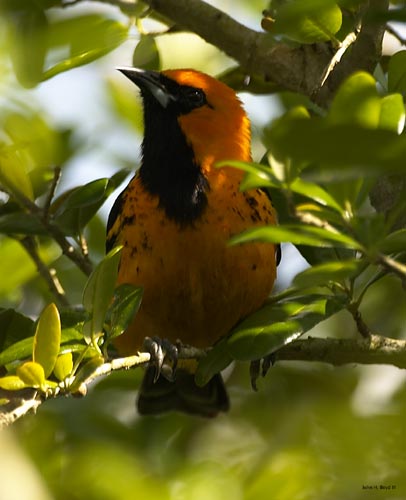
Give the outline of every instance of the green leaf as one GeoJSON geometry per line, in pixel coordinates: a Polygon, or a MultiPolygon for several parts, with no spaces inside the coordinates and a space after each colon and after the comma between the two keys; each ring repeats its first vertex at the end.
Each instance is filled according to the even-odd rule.
{"type": "Polygon", "coordinates": [[[15,193],[21,193],[32,201],[34,196],[31,181],[28,174],[26,165],[20,155],[18,150],[10,147],[8,148],[0,145],[0,186],[2,186],[12,195],[15,193]]]}
{"type": "Polygon", "coordinates": [[[59,381],[62,381],[72,373],[73,367],[73,357],[71,352],[67,352],[58,356],[53,370],[54,374],[59,381]]]}
{"type": "Polygon", "coordinates": [[[333,283],[341,282],[346,279],[355,276],[360,270],[362,266],[362,261],[355,259],[351,259],[353,260],[330,262],[328,262],[314,266],[296,275],[293,281],[293,285],[299,288],[303,288],[317,286],[324,286],[333,283]]]}
{"type": "Polygon", "coordinates": [[[23,212],[16,212],[0,216],[0,233],[11,235],[46,235],[47,231],[42,223],[40,223],[37,217],[23,212]]]}
{"type": "Polygon", "coordinates": [[[83,15],[55,21],[49,26],[48,43],[49,49],[53,49],[58,48],[61,54],[61,47],[66,47],[69,52],[68,56],[63,57],[43,73],[43,80],[48,79],[60,73],[82,65],[87,64],[101,57],[119,46],[127,39],[128,31],[128,27],[115,20],[109,19],[97,14],[87,14],[83,15]]]}
{"type": "Polygon", "coordinates": [[[406,138],[387,130],[369,129],[353,125],[331,125],[326,120],[314,118],[310,120],[292,120],[278,121],[269,137],[273,150],[282,156],[289,156],[298,161],[307,161],[313,167],[307,167],[303,174],[305,180],[317,182],[335,182],[346,179],[359,179],[365,176],[374,176],[390,173],[406,173],[406,138]]]}
{"type": "Polygon", "coordinates": [[[320,247],[345,247],[357,249],[361,249],[360,244],[350,237],[341,233],[334,233],[325,229],[311,226],[292,225],[276,226],[268,226],[253,228],[231,238],[228,244],[233,245],[254,241],[258,241],[270,243],[284,243],[289,242],[295,245],[306,245],[320,247]]]}
{"type": "Polygon", "coordinates": [[[269,166],[263,165],[261,164],[231,160],[229,161],[222,161],[215,164],[216,168],[232,167],[243,171],[251,175],[256,177],[259,185],[263,187],[281,187],[281,182],[277,178],[272,171],[269,166]]]}
{"type": "Polygon", "coordinates": [[[52,205],[52,209],[55,213],[55,222],[63,228],[69,235],[76,235],[80,234],[109,196],[118,186],[127,175],[128,171],[125,169],[118,172],[110,178],[103,178],[92,181],[85,185],[74,188],[60,196],[52,205]]]}
{"type": "Polygon", "coordinates": [[[398,93],[388,95],[382,98],[381,103],[381,110],[379,120],[379,128],[389,130],[399,134],[403,131],[405,120],[405,107],[402,95],[398,93]]]}
{"type": "Polygon", "coordinates": [[[275,22],[271,24],[268,30],[273,34],[280,34],[289,38],[299,43],[317,43],[327,41],[335,41],[334,35],[338,32],[341,27],[342,21],[342,14],[340,9],[335,2],[327,0],[314,0],[305,2],[299,1],[284,2],[277,10],[275,22]]]}
{"type": "Polygon", "coordinates": [[[91,315],[91,319],[84,325],[87,329],[87,340],[91,342],[102,333],[107,311],[113,297],[122,247],[116,247],[108,253],[105,257],[97,266],[89,278],[85,286],[83,297],[83,304],[85,308],[91,315]]]}
{"type": "Polygon", "coordinates": [[[388,92],[398,92],[404,95],[406,94],[406,50],[403,50],[396,53],[390,58],[388,68],[388,92]]]}
{"type": "Polygon", "coordinates": [[[26,386],[40,389],[44,387],[45,383],[45,376],[43,366],[33,361],[28,361],[18,367],[16,371],[18,377],[23,381],[26,386]]]}
{"type": "Polygon", "coordinates": [[[381,252],[388,254],[406,252],[406,229],[400,229],[388,235],[384,240],[379,243],[378,247],[381,252]]]}
{"type": "Polygon", "coordinates": [[[362,127],[375,128],[378,126],[381,109],[381,102],[377,92],[375,79],[369,74],[365,72],[356,72],[343,82],[333,100],[328,116],[329,122],[333,124],[343,124],[358,125],[362,127]]]}
{"type": "Polygon", "coordinates": [[[160,56],[154,35],[141,35],[139,43],[137,44],[133,54],[132,62],[134,67],[137,67],[149,70],[160,70],[160,56]]]}
{"type": "Polygon", "coordinates": [[[34,337],[26,338],[16,342],[8,347],[2,352],[0,354],[0,366],[3,366],[18,360],[26,359],[32,356],[34,337]]]}
{"type": "Polygon", "coordinates": [[[128,327],[139,309],[141,302],[143,293],[143,289],[129,284],[120,284],[114,291],[113,300],[107,312],[107,316],[110,320],[110,330],[108,336],[110,339],[121,335],[128,327]]]}
{"type": "Polygon", "coordinates": [[[61,339],[61,327],[59,313],[57,308],[54,303],[51,303],[43,310],[39,318],[34,338],[33,351],[33,361],[41,365],[43,368],[46,379],[52,372],[59,352],[61,339]]]}
{"type": "Polygon", "coordinates": [[[289,186],[292,191],[307,197],[322,205],[332,208],[338,212],[342,214],[343,210],[333,197],[323,188],[316,184],[305,181],[297,177],[289,186]]]}
{"type": "MultiPolygon", "coordinates": [[[[1,239],[0,250],[0,262],[7,262],[8,268],[13,270],[13,272],[3,273],[0,283],[0,297],[17,297],[22,285],[26,283],[30,280],[38,276],[38,271],[35,265],[18,241],[7,238],[8,239],[1,239]]],[[[59,257],[61,253],[60,248],[53,242],[47,242],[41,244],[39,251],[40,258],[45,264],[49,264],[59,257]]]]}
{"type": "Polygon", "coordinates": [[[0,309],[0,359],[4,350],[18,341],[32,336],[34,332],[34,321],[11,308],[9,309],[0,309]]]}
{"type": "Polygon", "coordinates": [[[42,79],[46,50],[46,36],[48,23],[47,18],[43,10],[38,8],[33,4],[27,8],[16,11],[9,18],[9,29],[10,53],[14,71],[19,83],[24,87],[31,88],[38,84],[42,79]]]}
{"type": "Polygon", "coordinates": [[[27,386],[21,379],[21,378],[15,375],[10,375],[8,376],[0,377],[0,388],[9,391],[14,391],[23,389],[27,387],[27,386]]]}
{"type": "Polygon", "coordinates": [[[82,384],[85,383],[104,362],[103,358],[99,356],[93,357],[82,366],[81,366],[76,375],[70,387],[71,394],[76,392],[76,391],[80,390],[82,384]]]}
{"type": "Polygon", "coordinates": [[[203,386],[207,384],[212,377],[226,368],[233,360],[228,351],[227,339],[224,338],[217,342],[214,346],[199,362],[195,377],[196,384],[199,386],[203,386]]]}
{"type": "Polygon", "coordinates": [[[322,321],[345,307],[345,301],[336,297],[313,295],[307,295],[271,305],[267,305],[241,322],[231,333],[227,342],[230,355],[236,360],[249,361],[259,359],[272,353],[301,336],[322,321]]]}

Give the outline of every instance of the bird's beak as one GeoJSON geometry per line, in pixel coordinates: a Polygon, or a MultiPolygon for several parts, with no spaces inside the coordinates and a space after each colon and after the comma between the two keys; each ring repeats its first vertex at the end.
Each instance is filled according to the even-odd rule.
{"type": "Polygon", "coordinates": [[[160,73],[155,71],[129,67],[117,67],[116,69],[122,73],[140,88],[142,92],[147,92],[153,96],[161,105],[163,108],[167,108],[170,102],[175,100],[175,98],[168,90],[165,86],[165,84],[162,80],[160,73]]]}

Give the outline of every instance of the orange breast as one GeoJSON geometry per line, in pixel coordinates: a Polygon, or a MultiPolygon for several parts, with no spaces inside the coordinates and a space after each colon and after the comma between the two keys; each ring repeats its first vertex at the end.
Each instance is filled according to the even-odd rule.
{"type": "Polygon", "coordinates": [[[158,336],[174,342],[179,339],[182,343],[200,347],[207,347],[229,332],[237,322],[260,307],[271,291],[276,275],[275,251],[272,244],[252,243],[231,247],[226,244],[230,237],[252,227],[276,223],[274,210],[266,194],[258,190],[241,193],[238,189],[241,173],[232,169],[214,169],[209,174],[210,189],[207,194],[208,202],[203,215],[192,225],[182,227],[165,216],[165,212],[158,205],[158,199],[145,192],[138,176],[131,181],[124,196],[121,217],[112,228],[113,233],[121,226],[117,243],[124,245],[117,283],[129,283],[144,286],[144,295],[139,313],[125,334],[117,338],[116,345],[122,354],[133,353],[140,349],[145,336],[158,336]]]}

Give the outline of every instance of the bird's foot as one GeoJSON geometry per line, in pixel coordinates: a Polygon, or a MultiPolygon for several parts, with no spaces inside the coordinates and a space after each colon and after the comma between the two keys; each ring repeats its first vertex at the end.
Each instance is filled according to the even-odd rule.
{"type": "Polygon", "coordinates": [[[169,381],[174,381],[177,364],[178,363],[179,343],[173,344],[168,340],[157,337],[145,337],[143,345],[143,350],[150,353],[151,356],[150,365],[155,366],[154,383],[156,382],[161,374],[169,381]]]}
{"type": "Polygon", "coordinates": [[[276,353],[271,353],[263,358],[255,360],[250,363],[250,373],[251,385],[254,391],[258,391],[257,385],[257,381],[260,376],[265,377],[270,367],[273,366],[276,360],[276,353]]]}

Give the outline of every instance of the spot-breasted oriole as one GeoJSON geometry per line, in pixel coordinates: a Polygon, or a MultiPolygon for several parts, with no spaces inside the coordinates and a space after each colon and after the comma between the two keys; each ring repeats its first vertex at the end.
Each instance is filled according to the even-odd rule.
{"type": "MultiPolygon", "coordinates": [[[[277,223],[275,212],[267,193],[258,189],[241,192],[239,187],[243,172],[231,167],[216,168],[216,162],[227,160],[251,161],[250,122],[234,91],[223,83],[203,73],[189,69],[169,70],[159,72],[130,68],[118,68],[121,72],[140,88],[144,110],[144,132],[141,167],[115,202],[108,219],[107,250],[118,244],[123,245],[117,284],[129,283],[145,287],[140,310],[126,332],[116,340],[116,346],[123,355],[141,351],[144,337],[159,338],[203,348],[209,347],[225,335],[242,319],[261,306],[270,293],[276,276],[277,248],[266,243],[250,243],[238,246],[228,246],[229,238],[249,228],[277,223]]],[[[229,401],[220,373],[203,388],[194,383],[193,367],[179,364],[173,382],[162,375],[155,381],[153,369],[147,369],[138,397],[138,410],[144,414],[153,414],[173,409],[209,417],[228,409],[229,401]]]]}

